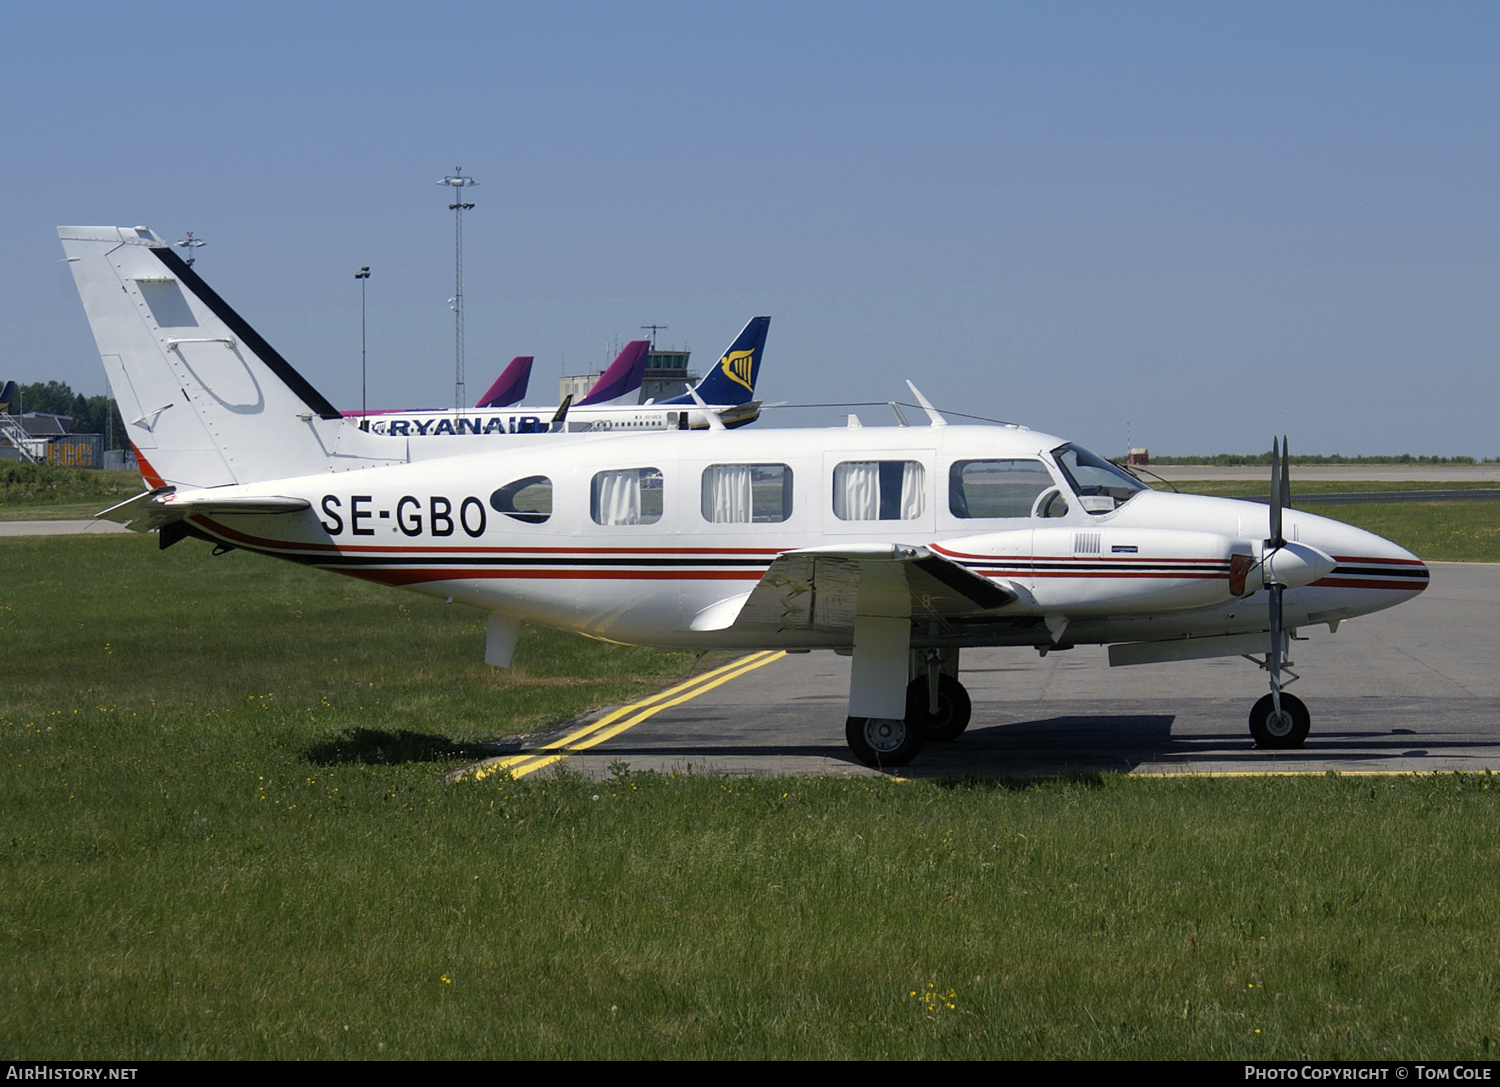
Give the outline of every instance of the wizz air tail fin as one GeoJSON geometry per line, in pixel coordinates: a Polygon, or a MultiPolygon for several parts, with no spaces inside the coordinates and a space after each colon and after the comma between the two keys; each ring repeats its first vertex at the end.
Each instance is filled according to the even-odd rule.
{"type": "Polygon", "coordinates": [[[602,375],[589,394],[577,402],[576,407],[605,404],[638,390],[642,384],[650,342],[646,340],[630,341],[602,375]]]}
{"type": "MultiPolygon", "coordinates": [[[[753,400],[770,320],[769,315],[752,318],[709,372],[694,389],[705,404],[712,406],[741,405],[753,400]]],[[[657,402],[668,404],[690,404],[695,402],[688,393],[657,402]]]]}
{"type": "Polygon", "coordinates": [[[164,241],[145,227],[58,227],[59,232],[113,392],[146,481],[153,486],[211,487],[407,461],[405,440],[361,431],[357,420],[348,420],[189,267],[164,241]]]}
{"type": "Polygon", "coordinates": [[[479,400],[476,404],[475,408],[502,408],[522,402],[526,394],[534,356],[519,356],[514,358],[479,400]]]}

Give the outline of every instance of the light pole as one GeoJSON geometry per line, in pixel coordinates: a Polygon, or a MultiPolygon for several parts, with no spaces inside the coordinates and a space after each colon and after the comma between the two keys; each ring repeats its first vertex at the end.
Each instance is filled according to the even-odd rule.
{"type": "Polygon", "coordinates": [[[195,249],[207,244],[203,240],[195,237],[194,231],[188,230],[184,239],[180,240],[175,245],[185,250],[185,264],[190,268],[196,260],[195,249]]]}
{"type": "Polygon", "coordinates": [[[455,190],[453,203],[449,203],[449,209],[455,212],[455,293],[450,304],[455,314],[455,408],[461,410],[466,406],[464,359],[462,248],[462,212],[474,208],[474,203],[463,201],[461,191],[465,187],[477,185],[477,181],[462,174],[462,167],[457,166],[453,174],[445,176],[438,184],[451,187],[455,190]]]}
{"type": "Polygon", "coordinates": [[[361,291],[361,423],[361,429],[368,429],[366,389],[366,283],[370,275],[370,268],[363,265],[354,277],[360,281],[361,291]]]}

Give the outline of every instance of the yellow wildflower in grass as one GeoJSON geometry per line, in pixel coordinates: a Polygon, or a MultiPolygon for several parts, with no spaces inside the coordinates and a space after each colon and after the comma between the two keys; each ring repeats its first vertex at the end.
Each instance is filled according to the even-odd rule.
{"type": "Polygon", "coordinates": [[[950,988],[946,993],[937,990],[935,984],[928,983],[925,990],[920,993],[914,990],[909,992],[909,997],[920,1000],[926,1013],[930,1016],[938,1014],[939,1010],[945,1008],[950,1011],[956,1010],[956,990],[950,988]]]}

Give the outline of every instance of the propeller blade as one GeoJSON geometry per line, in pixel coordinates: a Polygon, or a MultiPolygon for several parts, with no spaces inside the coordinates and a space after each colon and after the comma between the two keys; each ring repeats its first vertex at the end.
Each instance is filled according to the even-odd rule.
{"type": "Polygon", "coordinates": [[[1282,532],[1282,503],[1283,487],[1281,454],[1277,439],[1273,437],[1270,506],[1270,536],[1269,545],[1278,549],[1284,543],[1282,532]]]}
{"type": "Polygon", "coordinates": [[[1280,478],[1281,486],[1280,505],[1285,509],[1292,509],[1289,475],[1289,450],[1287,438],[1283,435],[1281,444],[1282,460],[1280,478]]]}

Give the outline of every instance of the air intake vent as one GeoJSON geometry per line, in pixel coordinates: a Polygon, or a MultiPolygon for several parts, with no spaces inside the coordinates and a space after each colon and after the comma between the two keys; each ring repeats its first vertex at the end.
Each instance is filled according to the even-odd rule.
{"type": "Polygon", "coordinates": [[[1101,534],[1097,532],[1076,532],[1075,536],[1074,555],[1099,555],[1101,551],[1101,534]]]}

